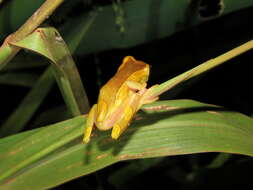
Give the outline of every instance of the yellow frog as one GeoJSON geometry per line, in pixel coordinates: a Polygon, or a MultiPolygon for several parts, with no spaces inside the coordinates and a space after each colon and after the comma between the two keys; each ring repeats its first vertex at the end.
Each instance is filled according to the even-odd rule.
{"type": "Polygon", "coordinates": [[[136,60],[131,56],[126,56],[123,60],[123,62],[118,69],[117,73],[100,89],[98,100],[98,103],[93,106],[90,111],[87,118],[83,141],[87,144],[89,142],[92,130],[95,125],[99,130],[108,130],[112,128],[112,132],[111,135],[113,139],[117,139],[126,129],[130,123],[134,115],[140,108],[144,104],[150,103],[156,101],[159,97],[150,97],[149,94],[150,90],[152,87],[148,89],[146,88],[149,75],[150,69],[149,65],[141,61],[136,60]]]}

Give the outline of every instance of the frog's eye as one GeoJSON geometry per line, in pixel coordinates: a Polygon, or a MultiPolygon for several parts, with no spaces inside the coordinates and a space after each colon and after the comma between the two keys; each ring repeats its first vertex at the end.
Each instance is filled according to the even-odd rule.
{"type": "Polygon", "coordinates": [[[106,115],[107,111],[107,105],[103,100],[99,100],[97,110],[98,117],[97,115],[97,121],[99,122],[103,121],[106,115]]]}

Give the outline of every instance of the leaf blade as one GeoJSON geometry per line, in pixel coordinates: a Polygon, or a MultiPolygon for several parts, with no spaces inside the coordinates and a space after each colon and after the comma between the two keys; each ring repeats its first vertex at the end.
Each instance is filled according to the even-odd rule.
{"type": "MultiPolygon", "coordinates": [[[[68,134],[74,128],[79,131],[75,138],[67,144],[62,143],[62,147],[51,152],[37,160],[30,163],[22,169],[6,178],[2,182],[2,187],[16,189],[24,189],[29,186],[40,189],[52,187],[77,177],[88,174],[102,168],[122,160],[156,157],[204,152],[220,152],[235,153],[253,156],[253,120],[245,115],[238,113],[229,111],[223,108],[188,100],[173,100],[169,101],[160,101],[143,107],[143,112],[137,115],[138,120],[134,121],[132,125],[118,141],[111,140],[109,132],[98,132],[89,145],[82,144],[81,138],[84,120],[79,117],[48,127],[37,130],[37,138],[46,140],[49,132],[51,134],[50,144],[58,141],[59,136],[68,134]],[[45,180],[41,180],[41,176],[50,176],[45,180]],[[40,130],[47,130],[43,134],[40,130]],[[75,124],[78,120],[79,124],[75,124]]],[[[8,171],[15,163],[9,158],[4,160],[2,156],[12,152],[14,146],[16,151],[21,145],[15,147],[15,144],[6,151],[0,152],[1,161],[0,168],[6,168],[1,171],[8,171]]],[[[26,149],[26,156],[33,155],[37,151],[41,151],[42,144],[38,150],[30,144],[26,149]]],[[[3,139],[7,144],[24,133],[9,137],[9,139],[3,139]]],[[[17,157],[24,155],[24,151],[16,154],[17,157]]],[[[0,151],[3,146],[0,140],[0,151]]],[[[23,156],[20,161],[27,159],[23,156]]],[[[45,142],[44,147],[49,143],[45,142]]]]}
{"type": "MultiPolygon", "coordinates": [[[[84,113],[87,113],[89,109],[89,105],[86,93],[81,81],[79,74],[73,59],[67,46],[57,30],[52,27],[45,28],[37,28],[34,32],[27,36],[23,39],[17,42],[11,42],[11,44],[17,47],[26,49],[37,52],[42,55],[51,60],[53,67],[54,74],[64,99],[71,112],[73,116],[77,116],[84,113]]],[[[73,50],[77,44],[77,43],[73,45],[73,50]]]]}

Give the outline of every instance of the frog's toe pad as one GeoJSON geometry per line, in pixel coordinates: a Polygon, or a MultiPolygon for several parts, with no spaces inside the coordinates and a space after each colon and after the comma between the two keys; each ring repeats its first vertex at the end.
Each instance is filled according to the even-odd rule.
{"type": "Polygon", "coordinates": [[[92,127],[87,127],[89,128],[86,128],[83,140],[84,143],[88,143],[90,140],[91,133],[92,131],[92,127]]]}
{"type": "Polygon", "coordinates": [[[113,127],[112,131],[111,136],[113,139],[118,139],[118,138],[120,135],[121,129],[119,125],[117,124],[116,123],[113,127]]]}

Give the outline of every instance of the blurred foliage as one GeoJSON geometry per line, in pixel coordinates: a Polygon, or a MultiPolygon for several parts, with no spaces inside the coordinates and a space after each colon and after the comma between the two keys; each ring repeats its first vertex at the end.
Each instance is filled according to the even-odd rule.
{"type": "MultiPolygon", "coordinates": [[[[74,0],[64,2],[44,24],[56,27],[70,46],[71,42],[76,44],[77,48],[73,54],[86,90],[91,103],[95,103],[100,86],[106,82],[114,73],[125,55],[132,55],[152,65],[149,85],[160,83],[226,51],[252,38],[253,29],[251,21],[253,17],[253,0],[184,0],[180,1],[156,0],[108,0],[104,1],[96,0],[74,0]],[[94,13],[98,14],[92,25],[83,36],[77,37],[90,16],[94,13]]],[[[251,174],[253,163],[251,158],[239,155],[211,153],[153,158],[120,162],[104,169],[54,188],[55,189],[85,188],[90,189],[133,189],[156,188],[163,185],[175,189],[212,189],[217,187],[224,188],[237,188],[246,185],[252,185],[251,174]]],[[[249,115],[253,114],[252,103],[253,94],[250,90],[252,53],[249,52],[216,69],[186,82],[162,96],[161,99],[180,98],[192,99],[222,106],[249,115]]],[[[18,54],[1,72],[0,80],[1,98],[0,122],[3,124],[31,88],[36,87],[37,81],[47,65],[47,61],[36,55],[23,51],[18,54]]],[[[41,105],[36,106],[24,130],[28,130],[67,119],[70,115],[64,105],[60,92],[55,85],[50,91],[44,86],[37,86],[39,98],[47,94],[41,105]],[[40,97],[40,88],[42,92],[40,97]]],[[[0,4],[0,41],[15,30],[45,1],[13,0],[2,0],[0,4]]],[[[32,130],[9,138],[24,138],[37,131],[32,130]]],[[[26,108],[32,105],[26,102],[26,108]]],[[[37,99],[30,99],[31,103],[37,99]]],[[[40,180],[46,176],[39,176],[40,180]]]]}
{"type": "MultiPolygon", "coordinates": [[[[81,24],[83,19],[89,16],[90,13],[95,11],[98,15],[93,26],[87,33],[85,38],[83,38],[76,53],[79,54],[85,54],[102,51],[115,48],[123,48],[130,47],[150,41],[166,37],[172,34],[201,23],[205,21],[225,15],[237,10],[253,5],[252,0],[243,0],[239,3],[235,0],[215,0],[211,2],[210,0],[186,0],[178,1],[156,0],[134,0],[122,1],[116,0],[112,1],[108,0],[103,2],[102,5],[100,1],[78,0],[73,1],[66,1],[47,22],[57,26],[64,37],[71,31],[77,29],[81,24]],[[97,5],[98,9],[94,10],[97,5]],[[70,26],[75,26],[74,28],[70,26]]],[[[17,0],[12,0],[3,5],[0,11],[0,23],[3,23],[0,27],[0,39],[2,39],[8,34],[16,30],[31,14],[35,10],[40,6],[43,1],[36,1],[31,5],[30,0],[25,0],[21,3],[17,0]]]]}

